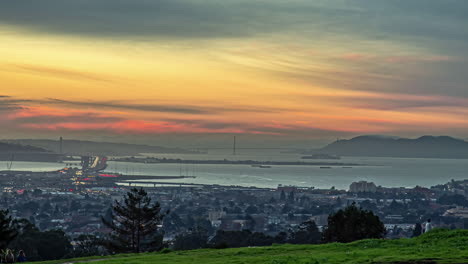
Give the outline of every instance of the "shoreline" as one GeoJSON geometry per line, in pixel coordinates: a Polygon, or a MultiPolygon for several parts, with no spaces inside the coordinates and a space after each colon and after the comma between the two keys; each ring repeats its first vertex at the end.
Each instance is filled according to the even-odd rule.
{"type": "Polygon", "coordinates": [[[114,158],[109,161],[118,162],[138,163],[151,164],[197,164],[220,165],[264,165],[287,166],[369,166],[366,164],[353,163],[335,162],[314,162],[292,161],[267,161],[245,160],[229,160],[225,159],[221,160],[199,160],[163,158],[114,158]]]}

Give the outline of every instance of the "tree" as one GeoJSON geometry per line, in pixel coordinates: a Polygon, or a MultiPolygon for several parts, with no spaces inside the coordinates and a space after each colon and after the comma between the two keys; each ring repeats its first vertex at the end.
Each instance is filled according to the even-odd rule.
{"type": "Polygon", "coordinates": [[[13,220],[13,223],[18,232],[18,236],[10,243],[10,247],[16,251],[24,250],[28,256],[28,260],[33,261],[60,259],[72,256],[72,247],[69,239],[62,230],[52,230],[41,232],[39,230],[34,224],[25,219],[13,220]]]}
{"type": "Polygon", "coordinates": [[[53,208],[49,201],[46,201],[42,206],[40,210],[41,212],[50,213],[53,211],[53,208]]]}
{"type": "Polygon", "coordinates": [[[271,246],[274,242],[275,244],[275,238],[267,235],[261,232],[255,232],[250,235],[250,246],[271,246]]]}
{"type": "Polygon", "coordinates": [[[280,196],[280,201],[285,201],[286,199],[286,195],[284,191],[285,190],[282,190],[280,196]]]}
{"type": "Polygon", "coordinates": [[[70,205],[70,211],[76,211],[80,209],[81,207],[81,206],[80,202],[76,200],[72,200],[71,204],[70,205]]]}
{"type": "Polygon", "coordinates": [[[33,194],[34,196],[38,196],[42,195],[42,190],[38,189],[34,189],[33,194]]]}
{"type": "Polygon", "coordinates": [[[245,247],[249,246],[249,238],[252,232],[250,230],[234,231],[230,231],[218,230],[215,235],[210,241],[212,247],[217,248],[241,247],[245,247]]]}
{"type": "Polygon", "coordinates": [[[234,231],[230,231],[218,230],[215,235],[210,242],[212,247],[217,248],[239,247],[256,246],[266,246],[270,245],[276,241],[276,238],[269,236],[259,232],[254,232],[253,234],[250,230],[234,231]]]}
{"type": "Polygon", "coordinates": [[[143,189],[132,188],[126,195],[123,202],[115,201],[113,209],[112,221],[107,221],[102,217],[103,224],[112,229],[111,235],[107,245],[110,250],[116,252],[131,252],[138,253],[144,250],[157,250],[162,244],[162,236],[157,233],[158,227],[167,213],[161,213],[161,208],[158,202],[152,204],[151,199],[143,189]]]}
{"type": "Polygon", "coordinates": [[[212,233],[213,231],[213,227],[211,223],[208,219],[199,217],[201,218],[199,218],[196,219],[196,225],[195,229],[198,230],[203,230],[208,234],[212,233]]]}
{"type": "Polygon", "coordinates": [[[438,203],[445,205],[453,205],[464,206],[468,206],[468,201],[466,197],[462,195],[459,194],[449,195],[444,194],[444,195],[440,197],[437,201],[438,201],[438,203]]]}
{"type": "Polygon", "coordinates": [[[321,238],[321,234],[314,220],[310,220],[303,223],[299,226],[299,230],[296,231],[291,234],[291,239],[287,242],[294,244],[316,244],[320,243],[321,238]]]}
{"type": "Polygon", "coordinates": [[[82,257],[99,255],[103,252],[102,247],[102,242],[100,239],[93,235],[80,235],[74,240],[75,244],[75,251],[74,255],[77,257],[82,257]]]}
{"type": "Polygon", "coordinates": [[[60,259],[71,256],[72,248],[69,238],[66,235],[62,230],[47,230],[49,231],[41,232],[37,233],[36,240],[36,247],[40,255],[43,260],[60,259]]]}
{"type": "Polygon", "coordinates": [[[201,229],[197,228],[195,231],[177,235],[175,238],[173,246],[175,250],[190,250],[195,249],[206,248],[208,244],[208,236],[206,230],[201,229]]]}
{"type": "Polygon", "coordinates": [[[241,214],[243,213],[242,209],[238,206],[235,206],[234,208],[229,211],[229,213],[234,214],[241,214]]]}
{"type": "Polygon", "coordinates": [[[183,221],[177,213],[173,212],[169,213],[164,219],[163,223],[163,227],[164,231],[171,233],[172,232],[179,233],[182,228],[183,230],[184,224],[184,222],[183,221]]]}
{"type": "Polygon", "coordinates": [[[338,197],[335,203],[336,208],[337,207],[341,207],[343,203],[341,198],[339,197],[338,197]]]}
{"type": "Polygon", "coordinates": [[[354,202],[353,204],[333,214],[329,215],[328,220],[328,225],[323,233],[323,239],[327,242],[341,242],[345,243],[354,241],[356,240],[372,238],[384,238],[386,231],[384,225],[376,215],[371,211],[364,210],[357,207],[354,202]]]}
{"type": "Polygon", "coordinates": [[[245,220],[247,220],[246,227],[246,229],[248,229],[252,231],[255,231],[256,223],[256,222],[251,215],[246,215],[245,220]]]}
{"type": "Polygon", "coordinates": [[[291,191],[288,196],[288,202],[290,203],[294,203],[295,199],[295,195],[294,191],[291,191]]]}
{"type": "Polygon", "coordinates": [[[186,228],[189,229],[194,229],[196,224],[196,222],[194,218],[189,214],[188,214],[185,219],[184,221],[185,225],[186,228]]]}
{"type": "Polygon", "coordinates": [[[9,213],[9,210],[0,210],[0,249],[5,249],[10,243],[10,242],[14,240],[18,233],[14,227],[13,223],[12,218],[9,213]]]}
{"type": "Polygon", "coordinates": [[[258,209],[257,207],[253,205],[250,205],[245,209],[245,213],[248,214],[256,214],[258,213],[258,209]]]}
{"type": "Polygon", "coordinates": [[[277,236],[273,237],[265,234],[261,232],[251,232],[250,230],[234,231],[230,231],[218,230],[215,235],[210,241],[211,247],[216,248],[242,247],[255,246],[269,246],[275,243],[285,243],[287,239],[287,233],[281,231],[277,236]]]}
{"type": "Polygon", "coordinates": [[[360,207],[366,210],[372,210],[370,211],[377,210],[377,206],[376,203],[374,203],[369,200],[365,200],[360,203],[360,207]]]}
{"type": "Polygon", "coordinates": [[[22,205],[22,211],[28,211],[33,214],[34,214],[38,211],[39,207],[39,204],[37,202],[33,201],[28,201],[22,205]]]}
{"type": "Polygon", "coordinates": [[[416,222],[415,227],[413,231],[412,237],[416,237],[421,235],[422,233],[422,228],[421,223],[417,223],[416,222]]]}

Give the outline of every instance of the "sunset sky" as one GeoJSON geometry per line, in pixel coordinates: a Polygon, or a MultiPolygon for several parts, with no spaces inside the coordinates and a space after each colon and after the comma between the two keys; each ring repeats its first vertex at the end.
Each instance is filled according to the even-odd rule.
{"type": "Polygon", "coordinates": [[[39,0],[2,0],[0,5],[0,138],[54,138],[60,136],[75,138],[120,141],[144,141],[160,145],[197,143],[225,139],[237,135],[245,142],[274,142],[278,144],[313,144],[364,134],[381,134],[412,137],[428,134],[468,138],[468,0],[290,0],[39,0]]]}

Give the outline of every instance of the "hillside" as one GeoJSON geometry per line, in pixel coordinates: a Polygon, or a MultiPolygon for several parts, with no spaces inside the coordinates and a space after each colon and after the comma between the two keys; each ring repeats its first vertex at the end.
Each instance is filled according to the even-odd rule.
{"type": "Polygon", "coordinates": [[[14,143],[4,143],[0,142],[0,161],[27,161],[50,162],[56,162],[60,160],[60,155],[51,152],[43,148],[27,145],[18,144],[14,143]]]}
{"type": "Polygon", "coordinates": [[[28,145],[24,145],[12,143],[4,143],[0,142],[0,153],[2,153],[9,152],[7,153],[16,152],[46,152],[48,151],[44,149],[39,147],[36,147],[28,145]]]}
{"type": "MultiPolygon", "coordinates": [[[[168,148],[164,147],[134,144],[103,142],[76,140],[63,140],[63,152],[67,155],[96,155],[119,156],[133,156],[142,153],[195,153],[187,150],[176,148],[168,148]]],[[[60,145],[58,140],[23,139],[18,139],[16,140],[5,140],[4,142],[33,146],[46,149],[59,154],[60,145]]]]}
{"type": "Polygon", "coordinates": [[[77,260],[65,260],[46,262],[42,263],[86,263],[94,259],[93,263],[106,264],[143,263],[180,264],[184,263],[197,264],[221,264],[228,263],[261,264],[337,264],[388,263],[416,263],[420,264],[439,263],[468,263],[468,230],[434,230],[429,233],[413,239],[385,240],[364,240],[346,244],[335,243],[322,245],[276,245],[268,247],[226,249],[221,250],[213,249],[208,249],[189,251],[181,251],[166,253],[149,253],[137,255],[130,254],[107,257],[99,257],[77,260]]]}
{"type": "Polygon", "coordinates": [[[415,139],[374,136],[360,136],[347,140],[338,140],[316,151],[320,153],[343,156],[361,156],[384,157],[428,158],[468,158],[468,142],[450,137],[446,136],[423,136],[415,139]]]}

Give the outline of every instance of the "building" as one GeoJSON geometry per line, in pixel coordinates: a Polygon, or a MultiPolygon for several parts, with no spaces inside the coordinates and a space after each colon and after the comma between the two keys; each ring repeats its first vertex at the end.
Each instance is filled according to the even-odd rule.
{"type": "Polygon", "coordinates": [[[363,192],[367,192],[374,193],[377,191],[377,187],[373,182],[361,181],[359,182],[354,182],[350,185],[349,190],[349,192],[356,193],[363,192]]]}
{"type": "Polygon", "coordinates": [[[447,217],[447,216],[460,218],[467,219],[468,219],[468,208],[460,207],[455,207],[457,208],[450,209],[446,211],[443,215],[443,216],[447,217]]]}

